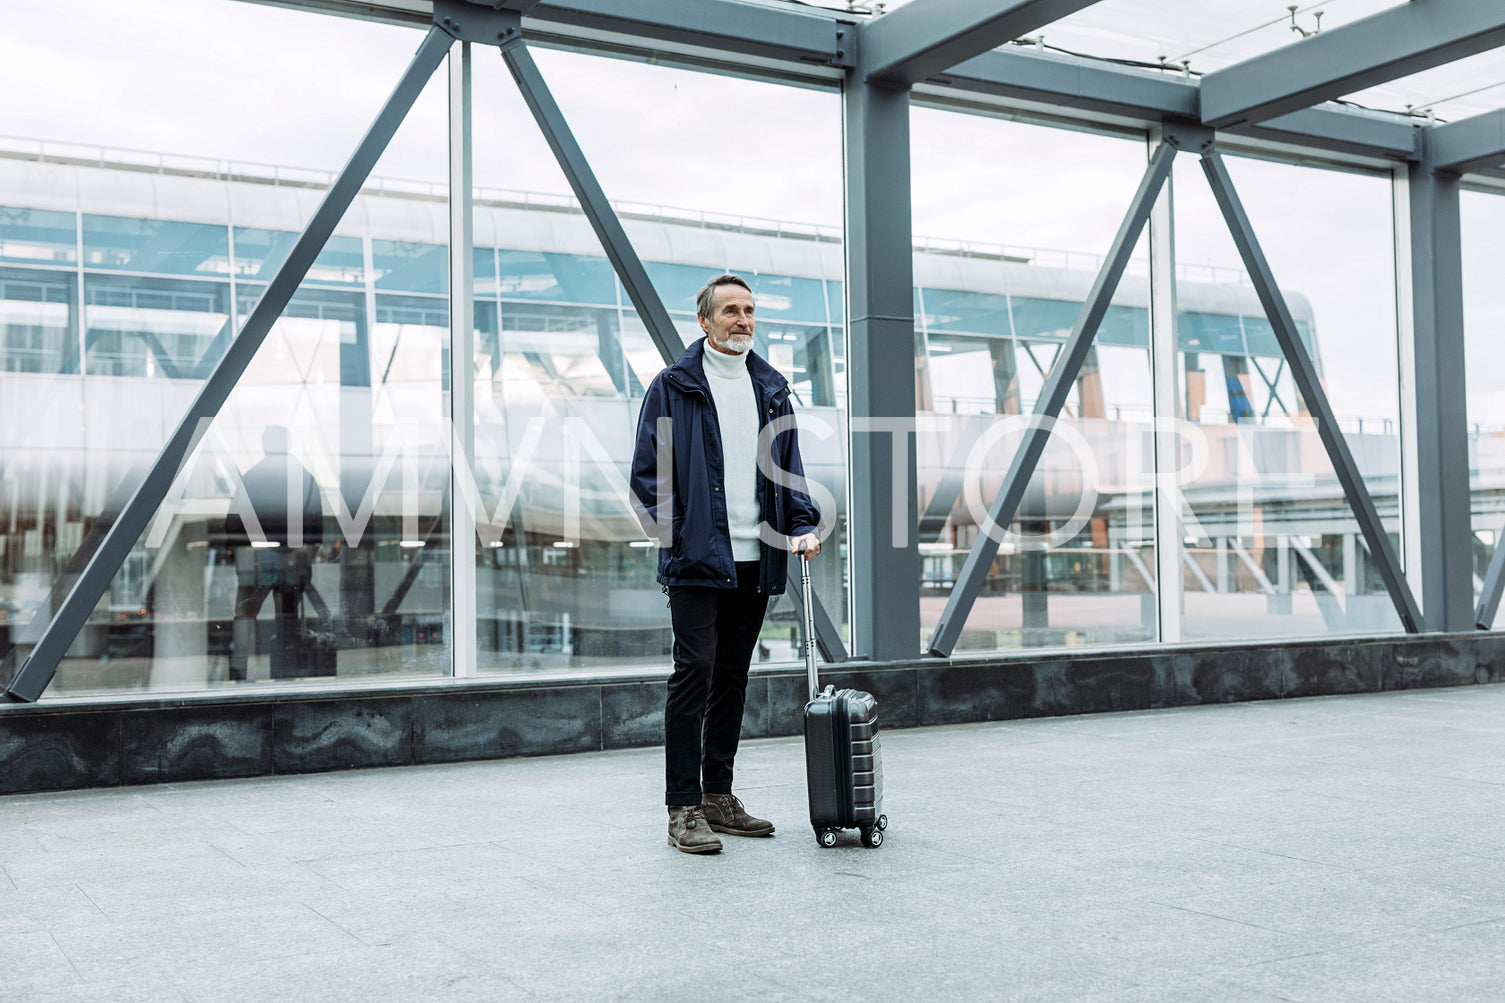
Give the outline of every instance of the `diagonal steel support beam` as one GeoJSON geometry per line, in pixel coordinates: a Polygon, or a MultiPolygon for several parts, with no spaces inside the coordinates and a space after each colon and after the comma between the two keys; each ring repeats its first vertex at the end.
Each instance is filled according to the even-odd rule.
{"type": "MultiPolygon", "coordinates": [[[[675,363],[686,347],[643,265],[525,44],[502,48],[502,54],[529,108],[535,118],[614,269],[666,366],[675,363]]],[[[817,597],[813,597],[817,645],[828,662],[844,661],[848,657],[839,632],[817,597]]],[[[791,568],[787,593],[799,603],[800,588],[797,573],[791,568]]]]}
{"type": "Polygon", "coordinates": [[[864,25],[861,30],[862,61],[866,77],[909,86],[941,73],[962,62],[1032,32],[1045,25],[1092,5],[1096,0],[915,0],[864,25]]]}
{"type": "Polygon", "coordinates": [[[10,700],[32,702],[38,699],[55,674],[58,664],[159,507],[204,430],[220,410],[303,279],[451,45],[451,36],[431,27],[405,73],[247,319],[238,335],[211,373],[142,481],[100,542],[25,662],[8,682],[4,694],[10,700]]]}
{"type": "Polygon", "coordinates": [[[1060,413],[1096,335],[1127,264],[1172,165],[1178,142],[1170,134],[1157,148],[1072,331],[1056,358],[1049,379],[1038,397],[1032,425],[1025,432],[989,514],[990,522],[981,528],[929,642],[929,653],[942,657],[950,655],[1000,547],[1001,537],[1011,523],[1049,438],[1051,424],[1060,413]]]}
{"type": "Polygon", "coordinates": [[[672,364],[683,353],[685,346],[624,230],[525,44],[503,49],[502,54],[529,108],[537,122],[634,306],[666,365],[672,364]]]}
{"type": "Polygon", "coordinates": [[[1483,583],[1475,616],[1476,625],[1482,630],[1491,630],[1503,595],[1505,591],[1505,529],[1496,538],[1495,549],[1483,583]]]}
{"type": "Polygon", "coordinates": [[[1505,6],[1473,0],[1412,0],[1351,23],[1310,37],[1203,76],[1200,88],[1202,124],[1220,129],[1247,123],[1257,123],[1494,48],[1505,44],[1505,6]]]}
{"type": "Polygon", "coordinates": [[[1337,424],[1315,368],[1299,336],[1296,326],[1257,240],[1222,159],[1214,149],[1203,152],[1202,167],[1287,362],[1297,389],[1315,418],[1319,434],[1406,632],[1419,633],[1424,622],[1418,605],[1402,573],[1400,563],[1340,428],[1337,424]]]}

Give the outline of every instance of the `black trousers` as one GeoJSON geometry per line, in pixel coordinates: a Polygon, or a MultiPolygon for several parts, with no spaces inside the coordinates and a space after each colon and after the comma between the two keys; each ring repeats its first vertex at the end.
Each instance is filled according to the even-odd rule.
{"type": "Polygon", "coordinates": [[[737,589],[679,586],[668,588],[673,634],[673,673],[669,681],[665,717],[666,747],[666,804],[672,807],[699,804],[704,793],[731,793],[733,766],[740,735],[750,663],[769,600],[758,592],[759,563],[737,562],[737,589]]]}

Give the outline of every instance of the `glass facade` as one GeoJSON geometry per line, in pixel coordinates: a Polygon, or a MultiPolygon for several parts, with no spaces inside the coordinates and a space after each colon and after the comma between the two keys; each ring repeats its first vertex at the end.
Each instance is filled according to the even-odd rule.
{"type": "MultiPolygon", "coordinates": [[[[1010,237],[1047,241],[1069,232],[1086,245],[1106,250],[1144,170],[1144,142],[917,109],[913,129],[917,230],[954,236],[954,247],[915,257],[917,337],[922,356],[915,401],[924,426],[919,436],[922,631],[933,631],[975,540],[992,525],[988,513],[1057,356],[1076,323],[1100,259],[1019,245],[987,244],[973,238],[955,200],[975,198],[945,149],[1027,150],[1058,165],[1048,174],[1022,158],[1006,158],[990,165],[993,175],[977,211],[1010,237]],[[1080,201],[1056,199],[1055,188],[1080,183],[1095,194],[1080,201]],[[1030,221],[1048,199],[1054,219],[1030,221]]],[[[960,651],[1142,642],[1155,640],[1153,476],[1134,475],[1130,457],[1151,427],[1149,293],[1142,242],[1097,335],[957,644],[960,651]]]]}
{"type": "MultiPolygon", "coordinates": [[[[1460,196],[1463,252],[1464,320],[1468,366],[1467,400],[1474,555],[1473,574],[1476,597],[1505,529],[1505,390],[1496,376],[1505,364],[1505,343],[1499,335],[1505,328],[1505,290],[1498,279],[1505,264],[1505,243],[1500,239],[1505,227],[1505,199],[1500,192],[1465,191],[1460,196]]],[[[1494,624],[1502,623],[1498,612],[1494,624]]]]}
{"type": "MultiPolygon", "coordinates": [[[[1399,619],[1268,322],[1258,308],[1233,317],[1195,310],[1183,295],[1177,321],[1182,350],[1177,373],[1177,404],[1188,444],[1197,457],[1181,475],[1181,532],[1185,549],[1184,620],[1187,639],[1369,633],[1399,630],[1399,619]]],[[[1231,174],[1356,463],[1398,554],[1400,546],[1397,332],[1392,194],[1389,177],[1227,157],[1231,174]]],[[[1177,261],[1203,269],[1238,259],[1199,166],[1189,159],[1175,169],[1177,261]]],[[[1241,270],[1232,277],[1247,301],[1254,297],[1241,270]]]]}
{"type": "MultiPolygon", "coordinates": [[[[179,491],[143,539],[65,665],[56,688],[180,687],[222,680],[451,672],[446,379],[450,331],[443,199],[407,206],[406,223],[367,194],[314,266],[192,462],[179,491]],[[295,483],[313,484],[302,545],[251,548],[235,517],[257,482],[295,483]]],[[[496,245],[475,247],[475,483],[484,518],[503,528],[499,540],[474,542],[480,672],[666,664],[671,640],[655,578],[656,560],[625,503],[625,467],[640,397],[663,364],[582,217],[541,211],[478,191],[476,224],[496,245]]],[[[4,372],[55,400],[72,397],[87,419],[63,452],[9,446],[4,592],[12,635],[29,621],[58,570],[132,463],[146,458],[256,301],[296,232],[286,228],[0,207],[4,372]],[[129,406],[132,419],[101,437],[90,426],[129,406]]],[[[1185,620],[1190,638],[1394,628],[1391,612],[1250,286],[1208,270],[1183,273],[1178,284],[1178,408],[1199,441],[1197,470],[1185,483],[1185,620]]],[[[1149,294],[1142,249],[1122,284],[962,640],[971,650],[1156,640],[1154,491],[1146,444],[1151,427],[1149,294]]],[[[976,250],[916,254],[917,381],[924,628],[932,628],[1051,367],[1094,273],[1049,257],[976,250]]],[[[760,299],[756,349],[792,380],[811,474],[837,500],[845,496],[840,247],[816,238],[706,232],[691,220],[653,222],[650,242],[672,247],[680,229],[697,237],[688,259],[646,263],[683,336],[694,337],[694,292],[723,268],[746,274],[760,299]],[[802,262],[808,274],[773,271],[764,263],[802,262]]],[[[1395,514],[1394,371],[1371,416],[1353,415],[1350,441],[1388,518],[1395,514]]],[[[762,657],[793,658],[793,608],[783,600],[770,613],[762,657]]],[[[1315,308],[1293,282],[1290,297],[1304,339],[1318,360],[1344,347],[1316,337],[1315,308]]],[[[1111,148],[1129,189],[1142,146],[1086,136],[1111,148]]],[[[1221,257],[1187,232],[1178,236],[1185,262],[1221,257]]],[[[844,580],[826,581],[826,604],[845,623],[844,580]]],[[[1334,174],[1332,184],[1370,186],[1372,199],[1389,197],[1376,179],[1334,174]]],[[[252,184],[224,182],[240,205],[256,202],[252,184]]],[[[29,399],[24,383],[6,397],[17,415],[29,399]]],[[[1238,162],[1239,173],[1297,169],[1238,162]]],[[[1279,263],[1282,232],[1262,233],[1279,263]]]]}
{"type": "MultiPolygon", "coordinates": [[[[528,192],[567,188],[500,60],[475,61],[475,211],[472,451],[453,455],[445,73],[436,74],[372,179],[322,251],[65,660],[52,692],[190,688],[253,681],[666,667],[672,647],[655,560],[626,499],[626,469],[643,392],[664,364],[585,219],[567,198],[528,192]],[[477,650],[454,650],[456,588],[475,591],[477,650]],[[450,533],[456,503],[494,531],[459,540],[450,533]],[[454,497],[454,464],[474,491],[454,497]]],[[[1390,631],[1399,626],[1301,398],[1192,157],[1182,156],[1174,173],[1175,344],[1153,326],[1148,237],[1140,242],[963,633],[960,650],[988,650],[1390,631]],[[1180,444],[1175,526],[1158,525],[1153,440],[1169,419],[1180,444]],[[1173,401],[1155,402],[1156,345],[1175,358],[1173,401]],[[1179,581],[1160,582],[1166,540],[1185,553],[1179,581]],[[1169,604],[1181,611],[1179,635],[1162,633],[1169,604]]],[[[0,145],[0,647],[14,647],[99,519],[153,457],[282,264],[357,130],[342,124],[307,170],[159,156],[147,171],[136,154],[62,160],[0,145]]],[[[838,101],[834,91],[781,86],[557,51],[537,55],[683,339],[697,339],[694,293],[722,270],[745,275],[758,298],[756,350],[791,381],[808,473],[835,511],[815,589],[841,630],[848,630],[847,429],[838,101]],[[682,89],[742,100],[758,87],[743,156],[710,177],[663,154],[674,137],[717,141],[683,121],[682,89]],[[791,156],[780,129],[794,115],[827,125],[828,147],[791,156]],[[624,102],[653,140],[610,149],[624,102]],[[779,221],[790,198],[819,223],[779,221]]],[[[917,105],[912,112],[915,233],[914,290],[921,638],[935,626],[1015,449],[1145,167],[1144,135],[961,114],[917,105]]],[[[1228,156],[1232,173],[1386,527],[1399,539],[1399,391],[1391,176],[1228,156]]],[[[1471,350],[1496,313],[1488,268],[1498,195],[1466,194],[1471,350]]],[[[411,30],[262,9],[344,40],[343,61],[359,39],[390,77],[419,37],[411,30]]],[[[1479,573],[1501,529],[1487,417],[1472,418],[1479,573]]],[[[797,653],[793,605],[772,604],[757,658],[791,662],[797,653]]],[[[360,62],[308,70],[321,94],[338,74],[375,79],[360,62]]],[[[1494,390],[1480,382],[1469,395],[1487,410],[1494,390]]],[[[374,99],[343,116],[368,122],[374,99]]]]}

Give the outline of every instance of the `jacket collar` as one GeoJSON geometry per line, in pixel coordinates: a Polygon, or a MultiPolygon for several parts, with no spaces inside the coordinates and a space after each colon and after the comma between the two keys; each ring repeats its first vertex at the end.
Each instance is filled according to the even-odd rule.
{"type": "MultiPolygon", "coordinates": [[[[709,385],[704,370],[703,354],[706,349],[706,338],[703,336],[688,347],[677,361],[666,371],[679,382],[709,395],[709,385]]],[[[778,392],[787,386],[787,379],[755,352],[749,351],[747,362],[749,373],[755,385],[764,396],[778,392]]]]}

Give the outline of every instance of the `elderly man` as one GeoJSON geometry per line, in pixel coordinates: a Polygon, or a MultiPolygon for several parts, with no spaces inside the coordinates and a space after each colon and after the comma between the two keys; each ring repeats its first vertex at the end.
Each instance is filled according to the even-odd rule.
{"type": "Polygon", "coordinates": [[[723,847],[717,834],[772,836],[773,823],[750,815],[733,792],[733,765],[739,741],[750,662],[770,597],[785,591],[788,551],[818,555],[820,515],[806,491],[786,378],[752,351],[755,302],[747,282],[730,274],[711,279],[697,295],[698,320],[705,335],[651,382],[641,410],[632,469],[631,488],[646,530],[659,541],[658,579],[668,596],[675,645],[665,713],[668,843],[687,853],[715,853],[723,847]],[[672,456],[672,471],[660,469],[661,456],[666,464],[672,456]]]}

